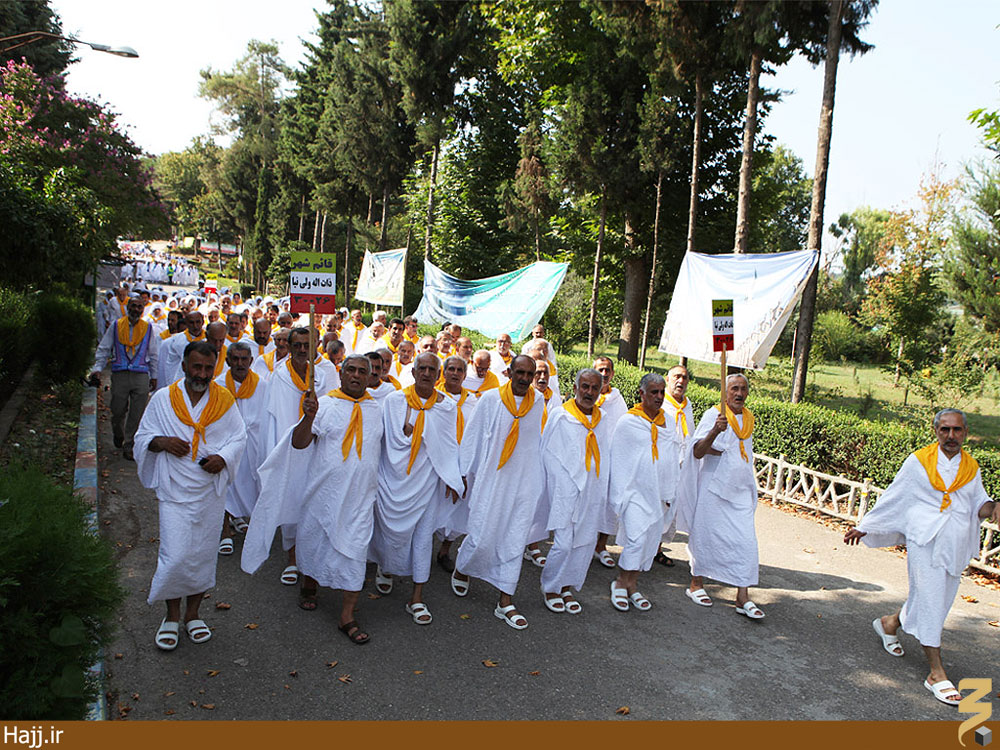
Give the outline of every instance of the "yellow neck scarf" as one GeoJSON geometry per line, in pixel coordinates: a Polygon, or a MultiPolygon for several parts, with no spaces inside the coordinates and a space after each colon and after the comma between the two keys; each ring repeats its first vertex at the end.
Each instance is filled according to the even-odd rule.
{"type": "Polygon", "coordinates": [[[356,443],[356,450],[359,461],[362,457],[363,427],[363,417],[360,403],[373,397],[366,391],[360,398],[354,399],[338,388],[328,392],[328,396],[349,401],[354,404],[346,433],[342,442],[342,453],[344,462],[349,455],[352,443],[356,443]]]}
{"type": "Polygon", "coordinates": [[[192,461],[196,460],[200,440],[205,440],[205,428],[223,416],[234,402],[233,396],[224,388],[213,382],[209,383],[208,393],[201,398],[209,398],[197,423],[193,421],[184,399],[179,381],[169,387],[170,402],[175,414],[182,423],[194,429],[194,434],[191,446],[192,461]]]}
{"type": "Polygon", "coordinates": [[[382,339],[386,344],[391,353],[396,354],[398,350],[398,346],[394,346],[391,341],[389,334],[385,334],[382,339]]]}
{"type": "Polygon", "coordinates": [[[144,338],[147,332],[149,325],[146,321],[140,319],[135,325],[130,327],[129,322],[127,317],[120,318],[117,324],[117,333],[119,341],[126,349],[129,359],[132,359],[135,355],[137,348],[144,338]]]}
{"type": "MultiPolygon", "coordinates": [[[[457,401],[457,409],[456,428],[457,442],[461,444],[464,432],[464,428],[465,422],[462,407],[472,392],[462,387],[460,396],[457,401]]],[[[454,395],[447,392],[443,384],[439,382],[436,388],[450,397],[454,395]]]]}
{"type": "Polygon", "coordinates": [[[744,441],[752,435],[754,424],[754,415],[745,406],[742,411],[743,419],[743,427],[741,428],[732,411],[727,404],[726,409],[726,418],[735,435],[739,438],[739,442],[740,454],[744,461],[750,462],[744,446],[744,441]]]}
{"type": "Polygon", "coordinates": [[[600,463],[601,459],[598,445],[594,430],[599,423],[602,417],[600,410],[595,407],[590,416],[584,414],[573,399],[565,403],[564,408],[567,412],[578,420],[588,431],[585,443],[585,462],[586,472],[590,471],[592,457],[594,462],[596,477],[600,475],[600,463]]]}
{"type": "MultiPolygon", "coordinates": [[[[473,393],[478,397],[488,390],[500,387],[499,381],[497,375],[491,371],[488,371],[482,383],[473,393]]],[[[530,390],[534,390],[532,387],[530,390]]]]}
{"type": "Polygon", "coordinates": [[[235,343],[241,340],[242,336],[238,335],[234,337],[228,334],[227,333],[226,338],[230,343],[235,343]]]}
{"type": "Polygon", "coordinates": [[[425,418],[425,411],[430,409],[437,403],[438,393],[435,389],[425,403],[421,403],[421,397],[417,394],[415,384],[403,389],[408,407],[418,412],[411,437],[411,445],[410,456],[407,468],[407,474],[409,474],[422,442],[422,435],[425,418]]]}
{"type": "Polygon", "coordinates": [[[659,460],[658,445],[658,427],[665,426],[664,410],[660,409],[655,419],[651,419],[643,409],[641,403],[634,405],[627,413],[637,416],[650,423],[651,427],[651,431],[652,449],[651,453],[653,462],[659,460]]]}
{"type": "Polygon", "coordinates": [[[351,325],[354,330],[352,342],[352,350],[357,350],[357,341],[360,331],[364,328],[363,324],[361,328],[360,328],[352,321],[351,325]]]}
{"type": "Polygon", "coordinates": [[[547,405],[552,396],[552,391],[550,387],[546,387],[545,391],[542,394],[544,398],[544,404],[542,420],[541,426],[543,432],[547,421],[547,405]]]}
{"type": "Polygon", "coordinates": [[[290,375],[292,382],[302,393],[299,406],[299,419],[304,415],[303,406],[305,395],[308,390],[308,385],[297,373],[292,364],[291,357],[286,358],[286,365],[290,375]]]}
{"type": "Polygon", "coordinates": [[[678,422],[680,423],[684,437],[688,437],[689,433],[689,428],[687,422],[686,415],[683,409],[688,405],[688,400],[686,396],[683,403],[678,403],[669,393],[665,393],[665,399],[676,409],[675,420],[675,429],[678,422]]]}
{"type": "Polygon", "coordinates": [[[184,329],[184,333],[189,343],[194,341],[205,340],[205,333],[204,328],[199,335],[195,337],[191,335],[188,329],[184,329]]]}
{"type": "Polygon", "coordinates": [[[390,374],[387,377],[389,383],[393,386],[395,390],[402,390],[402,386],[398,380],[390,374]]]}
{"type": "Polygon", "coordinates": [[[604,403],[608,395],[610,395],[610,389],[607,393],[601,393],[595,403],[595,407],[600,408],[604,403]]]}
{"type": "Polygon", "coordinates": [[[506,364],[510,364],[513,358],[513,356],[509,351],[507,355],[500,354],[498,350],[495,350],[504,362],[506,364]]]}
{"type": "Polygon", "coordinates": [[[950,487],[946,488],[937,468],[938,443],[934,443],[914,452],[914,453],[924,468],[931,484],[934,489],[943,493],[943,496],[939,512],[946,510],[951,504],[950,494],[973,480],[979,468],[978,462],[967,452],[962,448],[959,468],[955,478],[950,487]]]}
{"type": "Polygon", "coordinates": [[[171,333],[169,329],[165,330],[160,333],[160,339],[165,340],[169,338],[173,335],[175,334],[171,333]]]}
{"type": "Polygon", "coordinates": [[[535,390],[530,386],[521,403],[520,408],[517,407],[510,381],[499,388],[501,401],[503,405],[514,418],[513,422],[504,443],[497,470],[501,469],[511,456],[517,445],[519,433],[519,420],[530,412],[535,400],[535,390]]]}
{"type": "MultiPolygon", "coordinates": [[[[266,348],[268,344],[261,345],[257,343],[258,349],[258,356],[266,356],[266,348]]],[[[270,369],[273,369],[273,355],[271,361],[270,369]]]]}
{"type": "Polygon", "coordinates": [[[213,377],[216,378],[220,376],[225,365],[226,355],[228,347],[224,345],[218,355],[213,377]]]}
{"type": "Polygon", "coordinates": [[[253,396],[259,380],[259,376],[254,371],[248,371],[247,377],[241,383],[239,389],[237,389],[231,370],[226,373],[225,381],[227,389],[233,394],[236,399],[247,399],[253,396]]]}

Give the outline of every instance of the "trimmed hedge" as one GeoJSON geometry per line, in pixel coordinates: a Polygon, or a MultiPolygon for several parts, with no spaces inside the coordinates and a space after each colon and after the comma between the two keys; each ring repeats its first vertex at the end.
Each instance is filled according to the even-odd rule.
{"type": "MultiPolygon", "coordinates": [[[[747,404],[757,419],[754,436],[754,447],[758,452],[775,457],[784,454],[789,462],[802,464],[820,471],[861,481],[867,478],[880,487],[887,487],[908,454],[934,440],[930,424],[933,414],[927,413],[928,426],[924,431],[907,424],[873,420],[811,404],[793,404],[771,398],[753,397],[753,385],[747,404]]],[[[1000,497],[1000,452],[971,446],[968,451],[980,462],[985,489],[993,497],[1000,497]]],[[[619,388],[628,405],[638,402],[638,387],[643,371],[626,363],[617,363],[613,385],[619,388]]],[[[592,363],[581,356],[562,356],[558,358],[560,386],[565,398],[570,395],[576,371],[592,363]]],[[[687,393],[696,419],[719,401],[719,391],[692,383],[687,393]]]]}
{"type": "Polygon", "coordinates": [[[0,404],[4,401],[16,388],[33,356],[36,339],[48,342],[49,338],[41,334],[32,337],[30,324],[35,319],[36,295],[0,287],[0,404]]]}
{"type": "Polygon", "coordinates": [[[64,382],[84,377],[92,366],[96,339],[96,326],[94,313],[84,304],[68,297],[52,294],[45,294],[38,299],[34,319],[42,323],[47,331],[60,332],[64,335],[31,337],[36,343],[35,354],[43,374],[52,382],[64,382]]]}
{"type": "Polygon", "coordinates": [[[87,506],[65,486],[55,484],[37,468],[10,466],[0,471],[0,643],[0,675],[0,711],[5,719],[44,720],[83,720],[90,702],[96,697],[100,686],[88,678],[89,667],[96,661],[100,648],[111,644],[114,612],[124,598],[110,544],[87,530],[87,506]]]}

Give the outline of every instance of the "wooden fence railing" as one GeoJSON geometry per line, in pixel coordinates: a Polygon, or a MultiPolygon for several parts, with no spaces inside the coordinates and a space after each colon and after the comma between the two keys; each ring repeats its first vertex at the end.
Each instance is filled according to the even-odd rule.
{"type": "MultiPolygon", "coordinates": [[[[774,500],[796,504],[849,522],[858,523],[876,502],[884,490],[871,484],[868,480],[862,482],[828,474],[797,464],[788,463],[783,455],[776,459],[767,455],[756,454],[756,476],[760,494],[774,500]]],[[[974,568],[1000,575],[1000,529],[991,522],[984,520],[980,555],[969,564],[974,568]]]]}

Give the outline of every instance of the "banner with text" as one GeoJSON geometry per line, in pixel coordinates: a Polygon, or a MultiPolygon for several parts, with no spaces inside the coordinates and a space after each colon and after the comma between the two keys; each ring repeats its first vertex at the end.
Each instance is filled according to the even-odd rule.
{"type": "Polygon", "coordinates": [[[515,342],[526,338],[545,312],[562,283],[568,268],[567,263],[537,262],[512,272],[479,280],[467,281],[448,275],[425,259],[423,295],[415,315],[421,323],[434,322],[453,322],[491,337],[507,332],[515,342]]]}
{"type": "Polygon", "coordinates": [[[732,309],[727,309],[725,333],[732,333],[732,349],[727,339],[727,365],[762,370],[773,347],[790,317],[812,270],[818,259],[818,251],[804,250],[773,254],[732,254],[710,255],[687,252],[680,268],[658,350],[707,362],[720,362],[720,354],[714,347],[713,308],[709,300],[732,300],[732,309]]]}
{"type": "Polygon", "coordinates": [[[402,307],[403,303],[404,277],[406,256],[405,248],[376,252],[365,252],[354,298],[376,304],[402,307]]]}
{"type": "Polygon", "coordinates": [[[334,254],[292,251],[291,255],[290,272],[290,311],[294,314],[309,313],[311,305],[315,305],[315,313],[328,314],[336,311],[336,258],[334,254]]]}

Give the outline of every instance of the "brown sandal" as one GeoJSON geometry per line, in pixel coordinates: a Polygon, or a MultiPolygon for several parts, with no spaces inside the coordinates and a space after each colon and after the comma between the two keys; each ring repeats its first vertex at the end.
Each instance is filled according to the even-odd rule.
{"type": "Polygon", "coordinates": [[[676,564],[674,561],[660,550],[656,554],[654,557],[654,561],[658,563],[667,567],[672,567],[676,564]]]}
{"type": "Polygon", "coordinates": [[[370,640],[370,635],[364,632],[357,621],[353,620],[345,624],[339,626],[339,630],[345,634],[354,644],[359,645],[366,643],[370,640]]]}
{"type": "Polygon", "coordinates": [[[308,611],[314,611],[317,607],[317,589],[307,589],[303,587],[299,592],[299,599],[298,606],[302,609],[308,611]]]}

